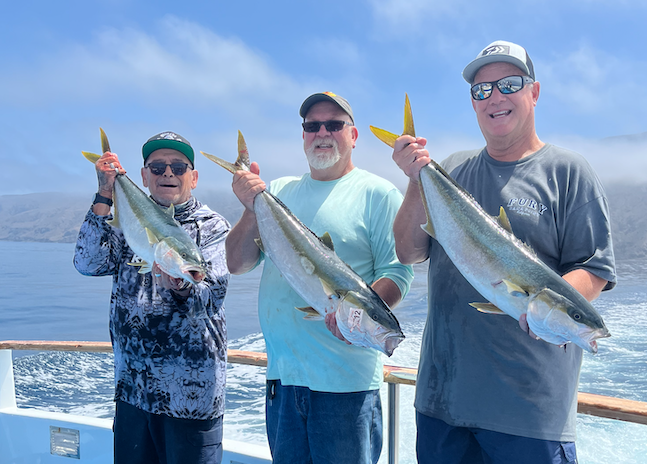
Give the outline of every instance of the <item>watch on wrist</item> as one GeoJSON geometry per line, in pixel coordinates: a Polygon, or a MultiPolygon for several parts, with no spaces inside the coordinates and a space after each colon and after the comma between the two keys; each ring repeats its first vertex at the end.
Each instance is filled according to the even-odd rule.
{"type": "Polygon", "coordinates": [[[111,207],[113,204],[113,199],[109,198],[103,196],[98,193],[96,193],[93,201],[93,205],[100,203],[105,204],[111,207]]]}

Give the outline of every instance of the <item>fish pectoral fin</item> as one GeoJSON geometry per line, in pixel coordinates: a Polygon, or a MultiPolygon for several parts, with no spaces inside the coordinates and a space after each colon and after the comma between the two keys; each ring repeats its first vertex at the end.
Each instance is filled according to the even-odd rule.
{"type": "Polygon", "coordinates": [[[139,271],[138,272],[139,274],[143,274],[148,273],[152,271],[152,264],[150,264],[144,261],[139,261],[137,262],[128,262],[127,264],[132,266],[139,267],[140,267],[139,271]]]}
{"type": "Polygon", "coordinates": [[[155,235],[150,229],[146,228],[145,227],[145,231],[147,235],[148,239],[150,245],[153,245],[159,242],[158,238],[155,235]]]}
{"type": "Polygon", "coordinates": [[[514,283],[508,280],[504,279],[502,281],[506,286],[508,293],[513,296],[518,297],[527,297],[529,296],[529,292],[528,292],[521,287],[514,283]]]}
{"type": "Polygon", "coordinates": [[[337,291],[333,288],[324,280],[320,278],[319,280],[320,280],[323,289],[328,298],[334,297],[338,297],[339,295],[337,291]]]}
{"type": "Polygon", "coordinates": [[[331,237],[329,233],[325,232],[320,238],[323,244],[327,247],[332,251],[334,251],[334,245],[331,237]]]}
{"type": "MultiPolygon", "coordinates": [[[[431,218],[429,214],[430,209],[426,199],[422,184],[422,182],[419,182],[420,193],[424,208],[426,217],[427,217],[427,223],[420,225],[421,229],[427,233],[430,237],[435,238],[435,232],[431,218]]],[[[422,170],[421,171],[421,175],[423,175],[422,170]]]]}
{"type": "Polygon", "coordinates": [[[116,210],[115,211],[115,215],[114,213],[113,219],[109,220],[106,221],[107,224],[113,227],[117,228],[121,228],[116,210]]]}
{"type": "Polygon", "coordinates": [[[501,315],[507,314],[492,303],[470,303],[468,304],[476,309],[480,312],[488,314],[501,315]]]}
{"type": "Polygon", "coordinates": [[[501,205],[499,215],[496,219],[499,225],[509,232],[512,233],[512,228],[506,213],[503,207],[501,205]]]}
{"type": "Polygon", "coordinates": [[[173,204],[171,204],[165,211],[168,216],[174,219],[175,213],[175,208],[173,204]]]}
{"type": "Polygon", "coordinates": [[[322,320],[324,319],[315,309],[310,306],[306,307],[296,307],[296,309],[305,313],[307,314],[304,317],[305,320],[322,320]]]}
{"type": "Polygon", "coordinates": [[[255,238],[254,241],[258,248],[263,252],[264,252],[264,247],[261,239],[259,238],[255,238]]]}

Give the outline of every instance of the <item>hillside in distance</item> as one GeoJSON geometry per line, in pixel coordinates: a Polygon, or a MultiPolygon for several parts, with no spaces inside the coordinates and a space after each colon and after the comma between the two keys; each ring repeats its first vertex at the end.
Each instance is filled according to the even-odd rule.
{"type": "MultiPolygon", "coordinates": [[[[47,193],[0,196],[0,240],[11,241],[59,242],[75,242],[79,228],[91,204],[92,194],[47,193]]],[[[634,259],[647,257],[647,183],[633,184],[616,183],[605,186],[610,207],[615,254],[618,260],[634,259]]],[[[196,197],[221,214],[233,225],[238,220],[244,208],[230,190],[208,190],[196,192],[196,197]]]]}

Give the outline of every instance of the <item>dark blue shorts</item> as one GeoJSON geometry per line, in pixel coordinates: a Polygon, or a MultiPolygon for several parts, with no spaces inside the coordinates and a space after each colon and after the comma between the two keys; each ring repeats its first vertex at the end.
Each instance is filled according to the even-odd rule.
{"type": "Polygon", "coordinates": [[[382,446],[382,414],[379,390],[345,393],[316,392],[304,387],[282,386],[280,381],[267,381],[266,422],[268,439],[274,464],[320,463],[341,464],[375,464],[379,459],[382,446]]]}
{"type": "Polygon", "coordinates": [[[416,449],[419,464],[539,464],[577,464],[575,443],[541,440],[517,436],[475,428],[457,427],[451,426],[441,420],[430,417],[417,412],[416,416],[417,428],[417,438],[416,449]]]}
{"type": "Polygon", "coordinates": [[[152,414],[121,401],[117,401],[114,425],[114,464],[156,464],[160,463],[171,464],[220,464],[222,459],[223,416],[210,420],[196,420],[172,418],[168,416],[152,414]]]}

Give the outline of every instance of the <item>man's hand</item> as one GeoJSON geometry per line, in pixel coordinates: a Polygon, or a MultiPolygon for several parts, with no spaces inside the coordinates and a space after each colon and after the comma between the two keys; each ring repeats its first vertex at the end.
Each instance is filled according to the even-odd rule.
{"type": "Polygon", "coordinates": [[[336,337],[347,344],[351,346],[351,343],[343,337],[337,326],[336,318],[334,313],[328,313],[325,317],[325,322],[326,326],[331,333],[336,337]]]}
{"type": "Polygon", "coordinates": [[[526,315],[525,313],[520,316],[519,323],[520,328],[530,336],[536,340],[540,340],[540,337],[535,334],[530,328],[528,323],[527,322],[527,313],[526,315]]]}
{"type": "Polygon", "coordinates": [[[192,284],[188,283],[183,278],[175,278],[163,272],[157,263],[153,263],[152,270],[153,278],[156,285],[168,290],[172,290],[179,295],[184,296],[188,296],[191,290],[192,284]]]}
{"type": "Polygon", "coordinates": [[[98,182],[98,194],[107,198],[111,198],[118,169],[119,174],[125,174],[126,172],[121,165],[116,154],[109,152],[105,152],[94,165],[97,172],[98,182]]]}
{"type": "Polygon", "coordinates": [[[428,141],[424,138],[418,137],[418,138],[408,135],[402,135],[395,141],[392,157],[395,162],[398,166],[410,179],[413,183],[418,183],[421,169],[430,162],[429,152],[425,147],[428,141]]]}
{"type": "Polygon", "coordinates": [[[257,163],[253,162],[250,167],[250,171],[241,170],[234,173],[232,188],[235,194],[248,211],[253,212],[254,197],[266,189],[266,185],[259,177],[260,170],[257,163]]]}

